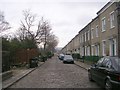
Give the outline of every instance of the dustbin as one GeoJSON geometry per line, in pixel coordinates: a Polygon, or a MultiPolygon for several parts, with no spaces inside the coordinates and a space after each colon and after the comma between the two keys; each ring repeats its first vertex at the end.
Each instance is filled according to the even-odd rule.
{"type": "Polygon", "coordinates": [[[29,62],[30,68],[34,68],[38,66],[38,62],[37,59],[33,58],[29,60],[29,62]]]}
{"type": "Polygon", "coordinates": [[[47,58],[46,56],[42,56],[41,59],[42,62],[44,62],[48,59],[47,58]]]}

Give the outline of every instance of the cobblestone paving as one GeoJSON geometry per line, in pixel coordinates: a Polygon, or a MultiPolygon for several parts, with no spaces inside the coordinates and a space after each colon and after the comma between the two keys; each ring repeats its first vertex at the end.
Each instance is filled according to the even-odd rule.
{"type": "Polygon", "coordinates": [[[62,64],[64,63],[60,61],[57,57],[53,57],[53,58],[45,62],[45,64],[40,67],[22,79],[10,87],[11,88],[99,88],[99,87],[95,82],[91,82],[88,80],[88,76],[87,71],[73,64],[62,64]]]}

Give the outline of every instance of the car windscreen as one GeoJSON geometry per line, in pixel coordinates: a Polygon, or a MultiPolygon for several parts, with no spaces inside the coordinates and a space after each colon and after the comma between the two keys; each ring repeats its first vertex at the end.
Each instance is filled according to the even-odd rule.
{"type": "Polygon", "coordinates": [[[120,58],[112,58],[112,61],[113,67],[116,71],[120,72],[120,58]]]}
{"type": "Polygon", "coordinates": [[[64,54],[60,54],[59,56],[64,56],[64,54]]]}
{"type": "Polygon", "coordinates": [[[64,58],[67,59],[73,59],[72,56],[68,55],[65,55],[64,58]]]}

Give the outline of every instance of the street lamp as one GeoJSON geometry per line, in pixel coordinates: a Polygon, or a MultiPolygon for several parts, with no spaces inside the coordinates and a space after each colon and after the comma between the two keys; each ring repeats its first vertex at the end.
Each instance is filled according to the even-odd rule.
{"type": "Polygon", "coordinates": [[[30,49],[28,47],[27,52],[27,62],[29,62],[29,51],[30,49]]]}

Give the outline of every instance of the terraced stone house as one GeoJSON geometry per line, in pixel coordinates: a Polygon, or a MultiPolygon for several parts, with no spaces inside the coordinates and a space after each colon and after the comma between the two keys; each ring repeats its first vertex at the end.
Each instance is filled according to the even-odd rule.
{"type": "Polygon", "coordinates": [[[66,52],[70,51],[68,52],[74,53],[79,52],[81,56],[108,56],[106,55],[113,56],[120,56],[120,0],[117,0],[117,2],[111,1],[106,4],[102,9],[97,12],[97,17],[96,17],[90,21],[92,22],[89,23],[81,30],[79,32],[62,50],[62,52],[66,53],[66,52]],[[65,52],[66,47],[67,49],[65,52]]]}

